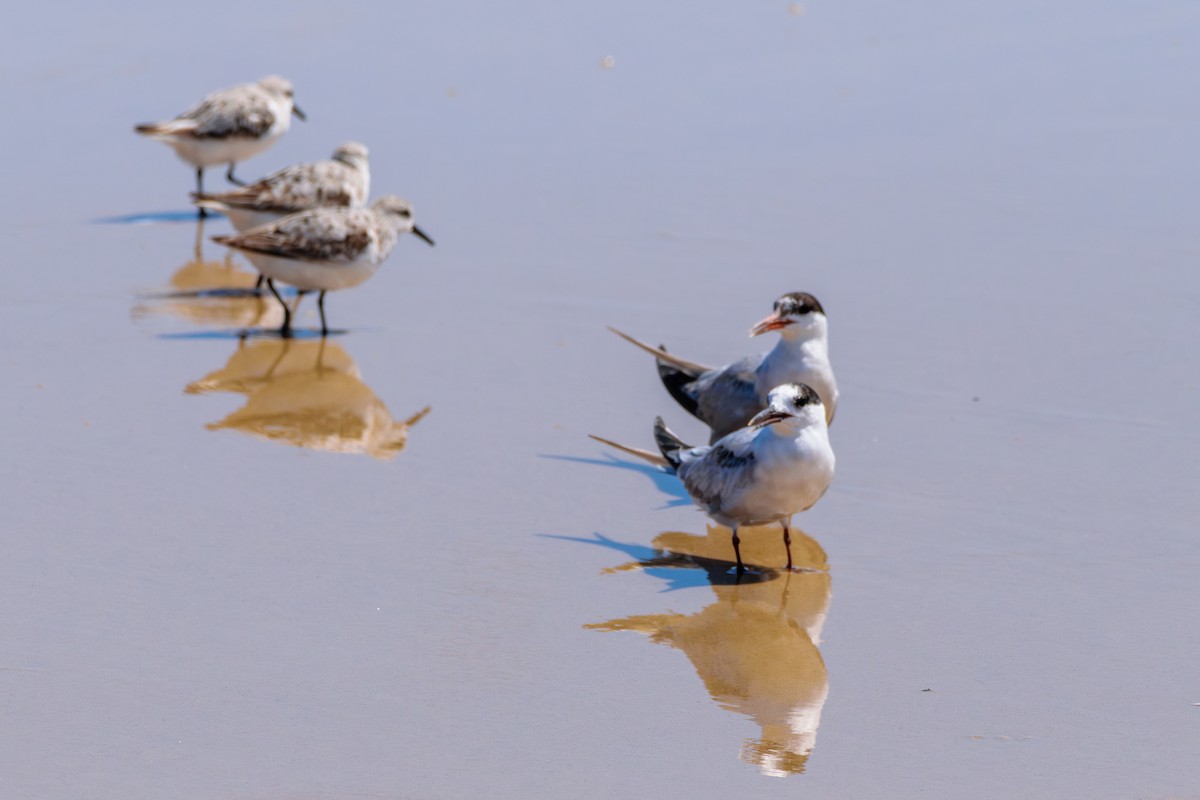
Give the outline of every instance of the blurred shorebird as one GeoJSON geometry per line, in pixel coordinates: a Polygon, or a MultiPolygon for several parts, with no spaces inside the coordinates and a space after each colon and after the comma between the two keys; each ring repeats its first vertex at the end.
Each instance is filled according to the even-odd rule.
{"type": "Polygon", "coordinates": [[[218,193],[192,193],[196,206],[224,213],[238,233],[269,223],[287,215],[323,206],[356,208],[366,204],[370,179],[367,147],[357,142],[346,142],[334,151],[330,160],[303,163],[287,167],[245,187],[218,193]]]}
{"type": "Polygon", "coordinates": [[[304,293],[317,291],[323,336],[328,333],[324,308],[324,298],[327,291],[354,287],[371,277],[391,252],[401,234],[411,232],[433,246],[434,241],[413,223],[411,205],[400,197],[384,196],[367,208],[319,208],[291,215],[240,234],[213,237],[213,241],[240,250],[265,277],[268,288],[284,309],[284,321],[279,333],[290,337],[292,312],[275,289],[274,281],[278,280],[296,287],[302,300],[304,293]]]}
{"type": "Polygon", "coordinates": [[[207,167],[219,164],[229,164],[226,176],[230,182],[242,184],[234,175],[235,164],[264,151],[289,129],[291,115],[305,120],[303,112],[294,104],[292,83],[280,76],[268,76],[253,84],[244,84],[210,93],[198,103],[171,120],[137,125],[134,131],[163,142],[174,149],[179,158],[196,167],[197,193],[203,195],[203,171],[207,167]]]}
{"type": "Polygon", "coordinates": [[[740,550],[739,527],[779,522],[782,526],[789,570],[793,566],[790,544],[790,520],[793,514],[809,509],[826,491],[834,475],[835,458],[829,440],[824,407],[817,392],[805,384],[787,383],[770,390],[767,407],[750,419],[748,426],[731,433],[710,446],[689,447],[665,426],[661,418],[655,419],[654,433],[661,455],[594,436],[590,437],[678,474],[694,503],[717,522],[731,529],[738,574],[744,571],[740,550]]]}
{"type": "Polygon", "coordinates": [[[714,368],[674,356],[661,347],[652,347],[610,326],[612,332],[656,357],[659,375],[668,392],[686,410],[711,427],[711,443],[742,427],[766,405],[768,393],[775,387],[788,382],[804,383],[815,389],[824,405],[827,423],[832,423],[838,398],[838,390],[828,354],[828,324],[823,308],[814,296],[804,291],[782,295],[775,303],[773,313],[750,328],[751,337],[771,331],[779,331],[782,339],[766,354],[748,357],[723,367],[714,368]]]}

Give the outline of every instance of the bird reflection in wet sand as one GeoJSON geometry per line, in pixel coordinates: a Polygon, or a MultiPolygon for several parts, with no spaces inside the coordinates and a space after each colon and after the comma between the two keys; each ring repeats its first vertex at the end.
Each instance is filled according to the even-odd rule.
{"type": "Polygon", "coordinates": [[[132,310],[135,317],[143,317],[155,313],[167,313],[196,324],[235,328],[245,331],[258,328],[276,328],[282,323],[283,311],[274,300],[263,296],[255,288],[258,273],[240,267],[229,250],[221,260],[205,260],[203,253],[204,220],[197,222],[197,230],[191,258],[176,270],[170,278],[170,291],[149,296],[132,310]]]}
{"type": "Polygon", "coordinates": [[[219,421],[205,426],[211,430],[235,430],[255,437],[315,450],[369,455],[378,459],[391,459],[406,446],[409,430],[431,410],[428,406],[403,421],[395,420],[385,405],[362,380],[355,362],[341,347],[326,340],[306,341],[264,339],[241,342],[224,367],[186,386],[187,394],[238,393],[248,396],[245,405],[219,421]]]}
{"type": "Polygon", "coordinates": [[[751,717],[761,728],[761,736],[744,741],[739,758],[758,767],[764,775],[780,777],[804,772],[813,747],[828,691],[828,675],[818,647],[831,596],[827,559],[819,543],[799,531],[793,531],[793,546],[799,571],[786,571],[780,552],[763,537],[746,539],[742,557],[757,570],[736,580],[729,577],[728,543],[724,529],[710,526],[705,537],[673,532],[661,533],[653,542],[660,555],[607,570],[611,573],[639,569],[646,570],[700,568],[707,572],[717,601],[691,615],[672,613],[634,616],[584,626],[593,630],[638,632],[649,636],[651,641],[683,650],[714,700],[725,709],[751,717]]]}

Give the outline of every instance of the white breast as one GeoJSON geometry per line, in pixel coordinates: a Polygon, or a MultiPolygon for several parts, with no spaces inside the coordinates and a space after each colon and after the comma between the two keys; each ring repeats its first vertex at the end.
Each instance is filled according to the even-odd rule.
{"type": "Polygon", "coordinates": [[[816,391],[825,407],[827,421],[832,421],[838,398],[838,390],[826,347],[824,342],[810,341],[798,347],[785,347],[783,341],[765,357],[756,374],[756,390],[760,403],[765,407],[770,390],[782,384],[795,382],[807,384],[816,391]]]}
{"type": "Polygon", "coordinates": [[[247,251],[241,251],[264,276],[286,283],[304,291],[330,291],[354,287],[364,282],[377,271],[379,262],[371,257],[371,251],[350,262],[313,262],[296,260],[247,251]]]}
{"type": "Polygon", "coordinates": [[[824,426],[819,429],[807,428],[795,440],[766,431],[755,440],[756,467],[754,481],[735,502],[741,516],[759,523],[783,519],[811,507],[826,491],[833,477],[835,460],[824,426]]]}

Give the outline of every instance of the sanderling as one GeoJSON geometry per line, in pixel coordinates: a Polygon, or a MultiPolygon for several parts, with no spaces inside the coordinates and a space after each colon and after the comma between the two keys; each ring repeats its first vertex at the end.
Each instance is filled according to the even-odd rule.
{"type": "Polygon", "coordinates": [[[226,176],[233,183],[242,184],[233,174],[236,163],[264,151],[288,130],[292,113],[302,120],[306,117],[294,103],[292,83],[279,76],[269,76],[256,83],[240,85],[211,93],[197,104],[168,121],[136,125],[135,131],[168,144],[182,160],[196,167],[197,193],[203,195],[203,172],[206,167],[225,163],[229,164],[226,176]]]}
{"type": "Polygon", "coordinates": [[[774,303],[774,312],[750,329],[751,337],[778,329],[782,338],[771,351],[762,355],[749,357],[720,368],[713,368],[680,358],[667,352],[664,347],[655,348],[610,327],[613,332],[656,357],[660,378],[672,397],[689,412],[710,426],[712,443],[743,426],[765,405],[768,393],[773,387],[789,382],[804,383],[814,388],[820,396],[827,415],[827,423],[832,423],[838,398],[838,389],[828,355],[828,322],[822,306],[814,296],[805,292],[794,292],[782,296],[774,303]]]}
{"type": "Polygon", "coordinates": [[[241,234],[213,237],[214,241],[241,251],[266,278],[268,288],[284,308],[284,321],[279,333],[290,336],[291,312],[274,287],[274,279],[297,287],[302,298],[304,293],[317,290],[323,335],[328,333],[323,304],[326,291],[354,287],[372,276],[392,250],[400,233],[411,232],[433,246],[433,241],[413,223],[411,205],[400,197],[384,196],[367,208],[337,208],[323,207],[291,215],[241,234]]]}
{"type": "Polygon", "coordinates": [[[788,560],[787,567],[792,568],[789,525],[792,514],[809,509],[826,491],[834,474],[835,458],[829,440],[825,411],[818,393],[806,384],[787,383],[770,390],[767,406],[744,427],[707,446],[689,447],[665,426],[660,416],[655,421],[655,436],[661,455],[594,436],[590,437],[678,474],[694,503],[718,523],[731,528],[738,573],[743,572],[738,529],[744,526],[781,522],[788,560]]]}
{"type": "Polygon", "coordinates": [[[347,142],[334,151],[330,160],[298,164],[284,168],[248,186],[225,192],[192,195],[197,206],[224,213],[239,233],[272,222],[284,216],[322,206],[341,207],[360,207],[365,205],[369,190],[368,149],[358,142],[347,142]]]}

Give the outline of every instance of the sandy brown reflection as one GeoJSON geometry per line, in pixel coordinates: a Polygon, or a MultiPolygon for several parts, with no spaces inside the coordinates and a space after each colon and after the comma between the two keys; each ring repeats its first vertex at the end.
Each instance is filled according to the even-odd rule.
{"type": "Polygon", "coordinates": [[[369,455],[381,459],[392,458],[405,447],[410,429],[431,410],[428,406],[401,422],[393,418],[386,406],[362,380],[355,362],[342,347],[326,340],[310,341],[266,339],[241,342],[224,367],[188,385],[185,390],[189,395],[222,392],[245,394],[246,404],[219,421],[206,425],[211,430],[234,430],[263,439],[316,450],[369,455]]]}
{"type": "Polygon", "coordinates": [[[257,328],[272,328],[282,325],[282,308],[269,296],[264,297],[253,293],[258,276],[258,272],[240,267],[233,259],[233,254],[227,251],[221,260],[205,260],[202,247],[204,224],[199,223],[191,258],[175,270],[170,279],[171,291],[154,297],[152,301],[138,304],[133,311],[135,319],[154,313],[174,315],[194,324],[224,327],[257,328]]]}
{"type": "MultiPolygon", "coordinates": [[[[793,530],[793,552],[799,572],[786,572],[776,527],[751,530],[743,539],[743,558],[760,571],[739,583],[714,582],[715,602],[691,615],[667,613],[629,617],[585,626],[592,629],[641,632],[657,643],[670,645],[685,653],[714,700],[724,708],[750,717],[762,728],[760,737],[744,740],[739,756],[770,776],[783,776],[803,772],[816,740],[816,734],[828,690],[828,677],[818,646],[831,595],[826,555],[815,539],[793,530]]],[[[704,537],[674,532],[662,533],[652,543],[665,554],[657,558],[616,567],[613,571],[652,567],[699,567],[723,577],[729,568],[729,530],[711,526],[704,537]]]]}

